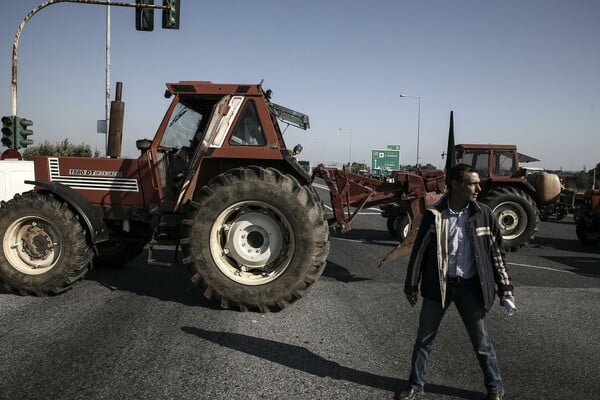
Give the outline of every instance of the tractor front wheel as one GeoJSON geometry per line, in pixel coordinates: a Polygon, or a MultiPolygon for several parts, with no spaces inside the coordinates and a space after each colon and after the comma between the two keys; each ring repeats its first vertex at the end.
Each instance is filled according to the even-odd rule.
{"type": "Polygon", "coordinates": [[[504,248],[509,251],[515,251],[530,242],[538,228],[539,222],[539,217],[536,204],[528,194],[514,187],[499,187],[489,192],[482,201],[491,208],[497,220],[503,239],[504,248]]]}
{"type": "Polygon", "coordinates": [[[59,293],[71,287],[73,283],[81,279],[89,269],[93,255],[93,250],[88,242],[86,232],[77,215],[63,202],[47,194],[36,192],[28,192],[21,195],[17,195],[11,200],[2,204],[0,216],[0,228],[2,244],[0,248],[0,279],[7,290],[19,292],[23,294],[46,295],[59,293]]]}
{"type": "Polygon", "coordinates": [[[184,261],[192,272],[192,281],[202,288],[206,297],[216,299],[224,309],[232,305],[244,310],[250,309],[264,312],[283,308],[301,297],[318,278],[324,269],[329,247],[328,238],[329,232],[322,207],[309,188],[301,185],[296,179],[271,168],[249,167],[231,170],[218,176],[198,192],[190,205],[184,225],[184,234],[181,242],[185,257],[184,261]]]}

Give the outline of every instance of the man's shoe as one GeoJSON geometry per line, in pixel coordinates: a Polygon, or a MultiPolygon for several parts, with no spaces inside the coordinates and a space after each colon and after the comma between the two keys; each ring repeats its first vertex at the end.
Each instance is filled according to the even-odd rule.
{"type": "Polygon", "coordinates": [[[489,393],[487,396],[487,400],[503,400],[504,398],[504,392],[502,389],[500,392],[496,393],[489,393]]]}
{"type": "Polygon", "coordinates": [[[423,387],[411,387],[410,389],[405,391],[400,394],[400,400],[415,400],[419,399],[423,397],[425,393],[423,387]]]}

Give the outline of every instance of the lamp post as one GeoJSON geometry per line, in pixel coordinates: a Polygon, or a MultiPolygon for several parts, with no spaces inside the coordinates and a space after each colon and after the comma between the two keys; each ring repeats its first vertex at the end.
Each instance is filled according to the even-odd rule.
{"type": "Polygon", "coordinates": [[[414,98],[418,99],[418,122],[417,137],[416,158],[416,167],[418,170],[419,166],[419,152],[420,144],[419,146],[420,136],[420,119],[421,101],[421,97],[419,96],[412,96],[404,94],[402,94],[398,95],[402,98],[414,98]]]}
{"type": "Polygon", "coordinates": [[[348,133],[349,135],[349,163],[348,167],[350,171],[351,169],[352,149],[352,129],[343,128],[339,128],[340,133],[348,133]]]}

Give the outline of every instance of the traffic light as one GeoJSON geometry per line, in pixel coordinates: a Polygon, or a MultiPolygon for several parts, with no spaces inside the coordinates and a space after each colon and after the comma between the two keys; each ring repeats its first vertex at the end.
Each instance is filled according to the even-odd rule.
{"type": "Polygon", "coordinates": [[[33,140],[29,139],[28,136],[33,135],[33,131],[29,128],[33,123],[32,121],[24,118],[14,117],[15,122],[16,138],[16,144],[15,148],[19,149],[20,148],[25,148],[29,145],[33,144],[33,140]]]}
{"type": "Polygon", "coordinates": [[[11,116],[4,116],[1,118],[2,126],[2,136],[1,143],[5,146],[9,148],[14,148],[15,142],[15,133],[14,118],[11,116]]]}
{"type": "MultiPolygon", "coordinates": [[[[136,30],[141,31],[153,31],[154,23],[154,8],[148,8],[136,7],[136,30]]],[[[136,5],[154,5],[154,0],[136,0],[136,5]]]]}
{"type": "Polygon", "coordinates": [[[180,0],[163,0],[163,6],[168,7],[167,9],[163,9],[162,14],[162,29],[179,29],[180,11],[180,0]]]}

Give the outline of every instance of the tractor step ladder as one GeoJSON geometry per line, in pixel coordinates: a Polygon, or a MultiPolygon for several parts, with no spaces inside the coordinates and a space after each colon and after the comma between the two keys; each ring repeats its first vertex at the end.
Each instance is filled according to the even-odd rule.
{"type": "Polygon", "coordinates": [[[148,265],[152,265],[170,267],[176,266],[178,262],[179,247],[180,247],[179,241],[172,238],[166,231],[169,228],[176,227],[162,216],[159,216],[159,221],[156,227],[154,228],[152,237],[149,243],[147,261],[148,265]],[[157,259],[155,255],[156,246],[175,246],[173,257],[171,261],[157,259]]]}

